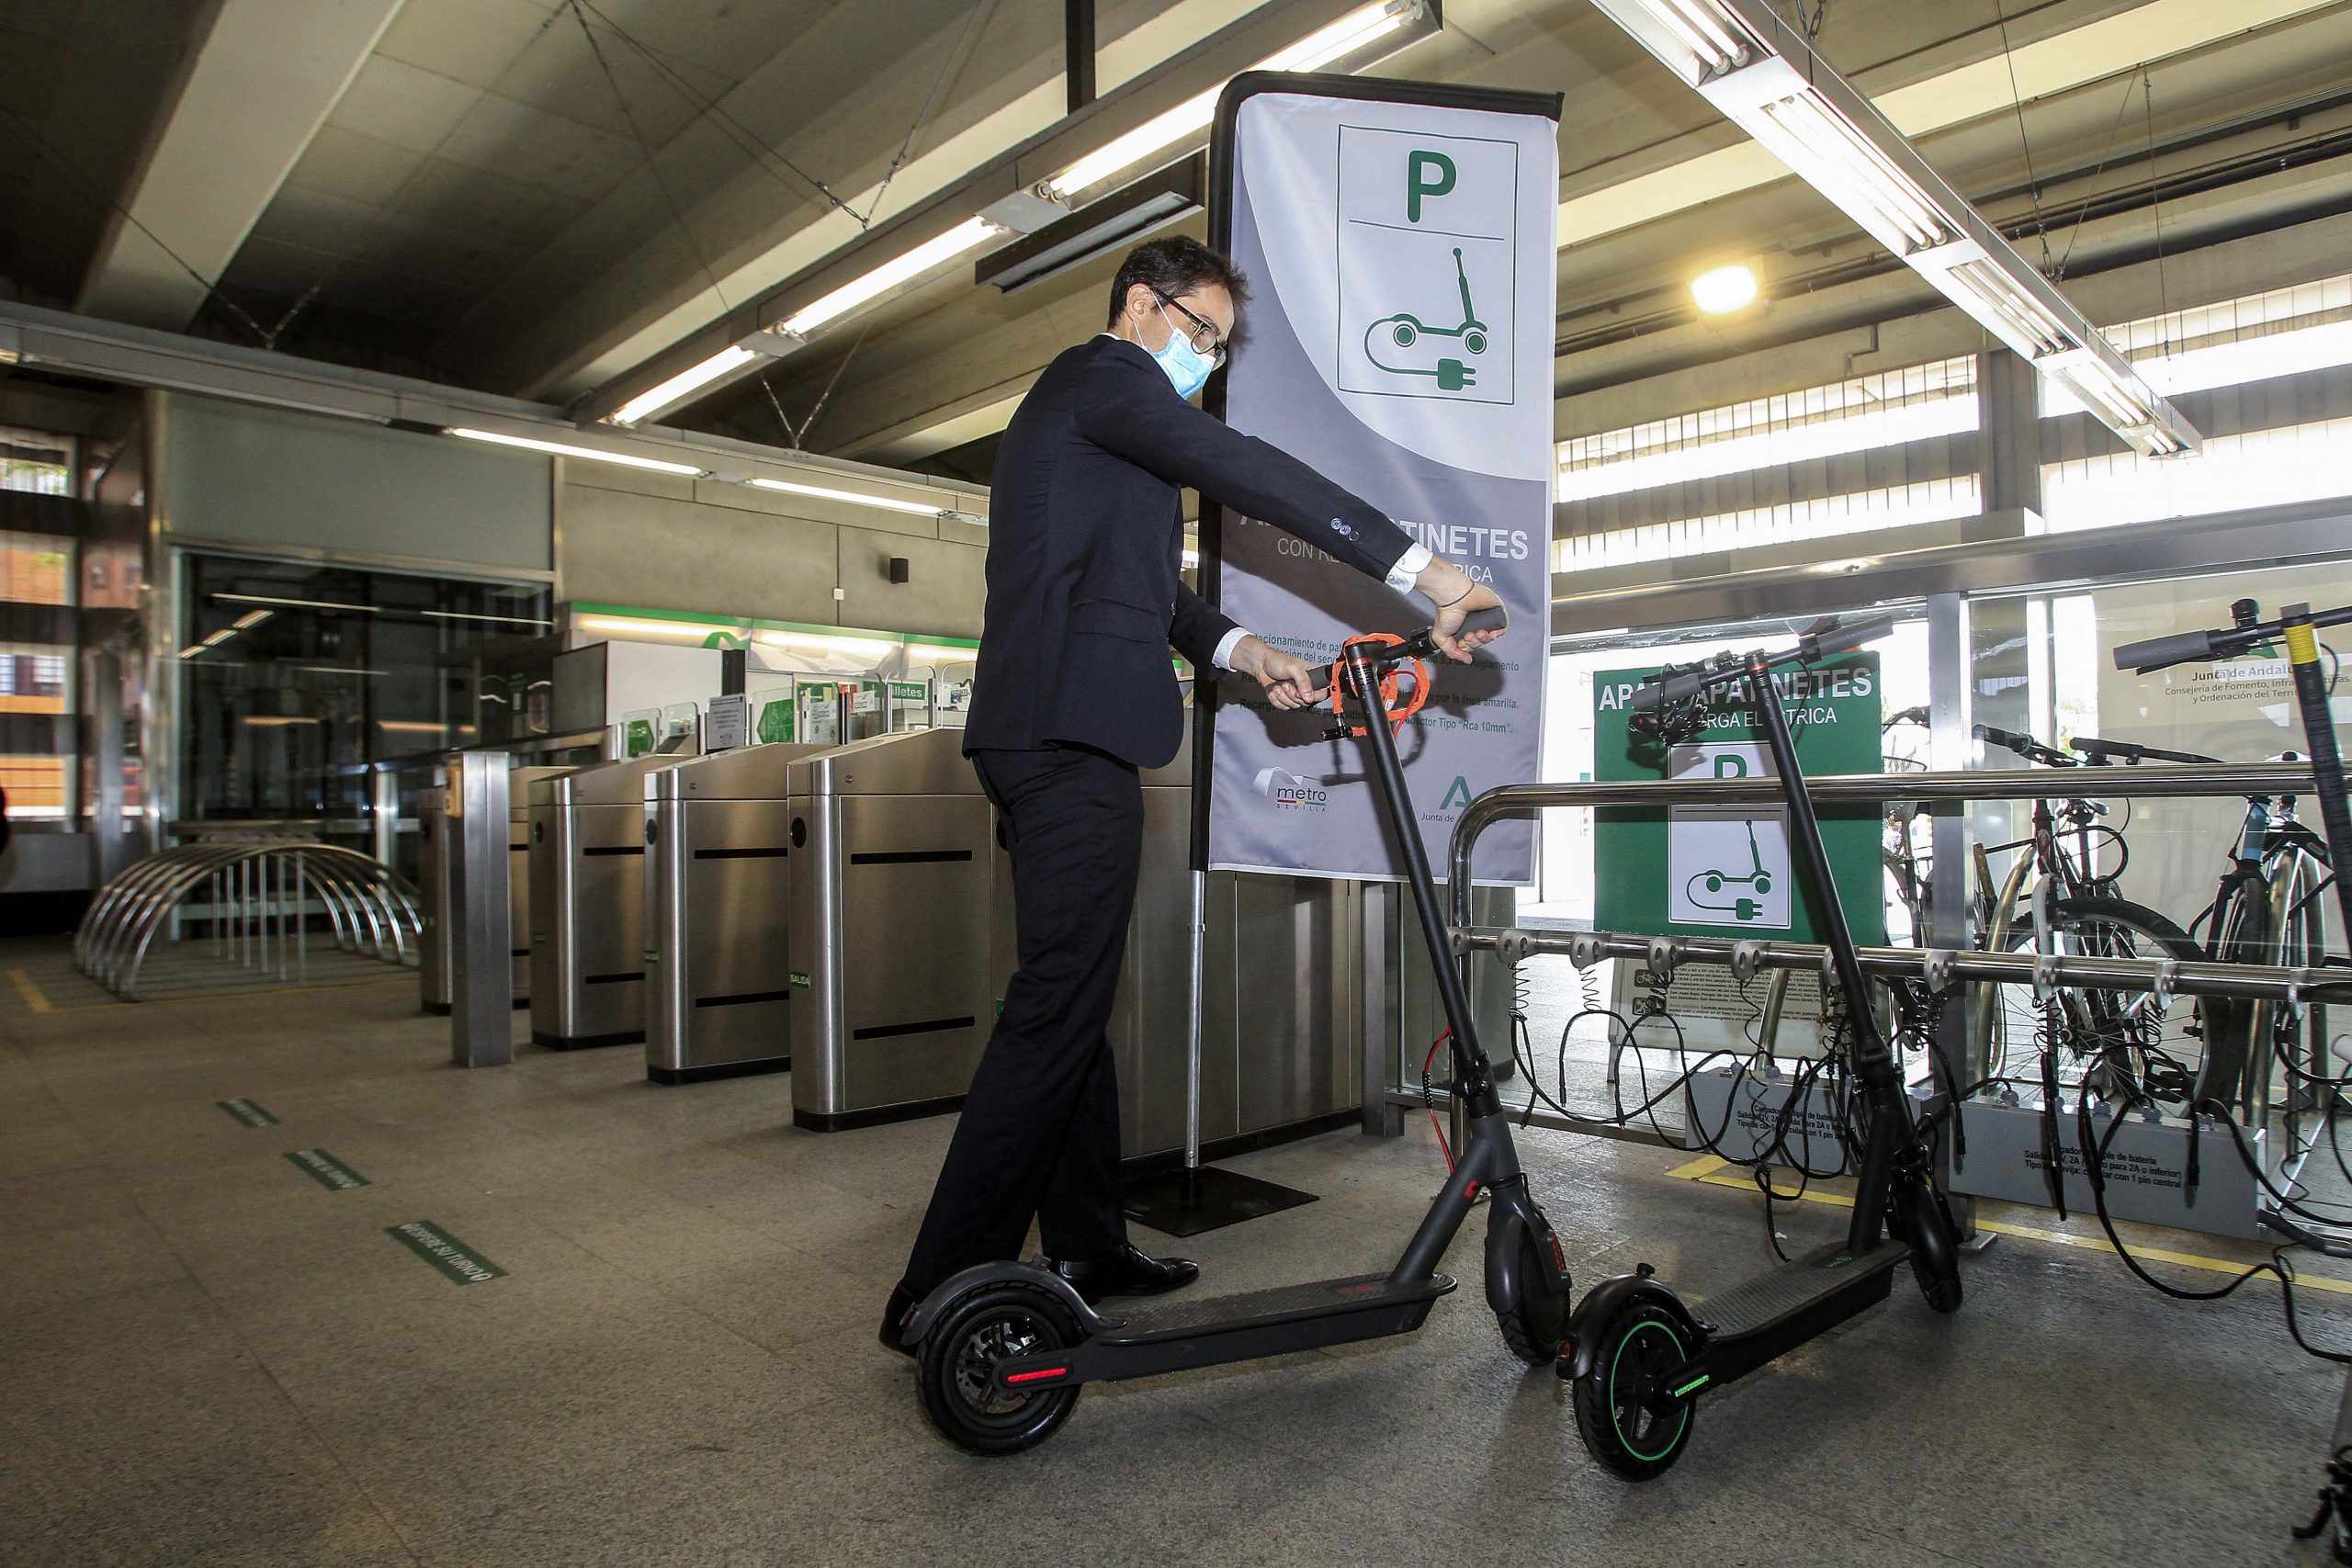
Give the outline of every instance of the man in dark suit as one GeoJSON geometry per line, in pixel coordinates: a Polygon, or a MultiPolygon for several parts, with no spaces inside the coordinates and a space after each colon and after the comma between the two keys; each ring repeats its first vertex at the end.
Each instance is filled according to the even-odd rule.
{"type": "Polygon", "coordinates": [[[1182,695],[1167,653],[1171,642],[1205,679],[1225,669],[1258,679],[1278,709],[1308,706],[1314,668],[1248,634],[1181,583],[1182,485],[1293,534],[1361,571],[1430,599],[1441,649],[1461,660],[1495,634],[1455,635],[1470,611],[1499,605],[1494,592],[1419,546],[1381,512],[1266,443],[1239,434],[1187,402],[1226,354],[1248,286],[1227,259],[1190,238],[1150,242],[1130,254],[1114,277],[1106,332],[1059,355],[1033,387],[1002,436],[992,480],[985,622],[965,741],[1011,848],[1019,961],[904,1275],[885,1310],[882,1342],[902,1350],[899,1328],[910,1306],[962,1268],[1016,1256],[1034,1215],[1049,1258],[1087,1299],[1172,1290],[1198,1274],[1189,1260],[1149,1258],[1128,1242],[1120,1201],[1117,1091],[1105,1029],[1120,976],[1140,863],[1142,808],[1137,769],[1168,763],[1182,739],[1182,695]]]}

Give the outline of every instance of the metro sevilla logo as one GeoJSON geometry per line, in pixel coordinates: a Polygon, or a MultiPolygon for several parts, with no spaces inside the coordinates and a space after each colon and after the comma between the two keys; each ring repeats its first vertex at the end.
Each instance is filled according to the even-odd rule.
{"type": "Polygon", "coordinates": [[[1279,806],[1322,810],[1328,803],[1328,794],[1317,783],[1307,781],[1282,768],[1271,767],[1259,772],[1252,785],[1257,792],[1269,797],[1279,806]]]}

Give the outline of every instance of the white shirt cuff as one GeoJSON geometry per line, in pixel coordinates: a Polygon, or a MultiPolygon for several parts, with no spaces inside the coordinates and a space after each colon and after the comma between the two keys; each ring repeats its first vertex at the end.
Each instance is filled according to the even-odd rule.
{"type": "Polygon", "coordinates": [[[1387,571],[1385,581],[1388,586],[1399,593],[1411,591],[1419,573],[1429,566],[1434,558],[1431,551],[1421,545],[1413,544],[1408,549],[1387,571]]]}
{"type": "Polygon", "coordinates": [[[1219,669],[1229,671],[1233,669],[1231,660],[1234,651],[1241,640],[1250,635],[1245,628],[1236,626],[1224,636],[1215,649],[1212,660],[1213,664],[1219,669]]]}

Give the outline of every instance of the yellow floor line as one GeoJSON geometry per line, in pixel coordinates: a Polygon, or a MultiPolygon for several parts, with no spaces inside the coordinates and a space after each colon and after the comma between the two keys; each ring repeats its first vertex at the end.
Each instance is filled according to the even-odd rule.
{"type": "Polygon", "coordinates": [[[10,969],[7,976],[31,1011],[38,1013],[47,1013],[53,1010],[47,998],[26,972],[20,969],[10,969]]]}
{"type": "MultiPolygon", "coordinates": [[[[1982,1231],[2082,1249],[2113,1253],[2116,1248],[2103,1236],[2091,1236],[2011,1223],[1979,1218],[1976,1227],[1982,1231]]],[[[1668,1175],[1714,1186],[1754,1193],[1758,1190],[1751,1177],[1731,1174],[1731,1164],[1713,1156],[1671,1170],[1668,1175]]],[[[2132,1258],[2232,1276],[2245,1272],[2249,1264],[2156,1247],[2134,1246],[2132,1258]]],[[[2329,1292],[2352,1295],[2352,1282],[2297,1268],[2296,1283],[2329,1292]]],[[[1855,1203],[1851,1196],[1811,1190],[1800,1201],[1849,1209],[1855,1203]]]]}

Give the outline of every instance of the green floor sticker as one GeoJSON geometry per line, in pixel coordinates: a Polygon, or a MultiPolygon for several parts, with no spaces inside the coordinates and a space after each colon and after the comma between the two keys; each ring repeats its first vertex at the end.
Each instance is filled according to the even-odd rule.
{"type": "Polygon", "coordinates": [[[463,1285],[481,1282],[507,1276],[505,1272],[429,1221],[416,1221],[388,1228],[388,1234],[455,1282],[463,1285]]]}
{"type": "Polygon", "coordinates": [[[285,1157],[329,1190],[346,1190],[369,1185],[368,1180],[322,1149],[310,1148],[287,1153],[285,1157]]]}
{"type": "Polygon", "coordinates": [[[247,1128],[255,1128],[278,1124],[278,1119],[251,1099],[238,1099],[216,1102],[217,1106],[247,1128]]]}

